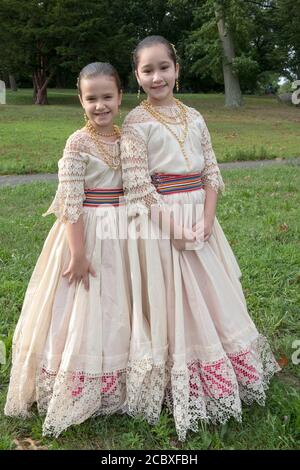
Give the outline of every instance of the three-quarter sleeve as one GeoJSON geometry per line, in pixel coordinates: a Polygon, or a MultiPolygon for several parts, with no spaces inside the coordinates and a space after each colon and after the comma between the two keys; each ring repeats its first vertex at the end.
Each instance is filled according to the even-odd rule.
{"type": "Polygon", "coordinates": [[[53,202],[44,216],[49,214],[54,213],[61,222],[65,222],[76,223],[83,211],[83,202],[85,198],[84,187],[84,182],[88,158],[83,152],[81,140],[75,133],[67,141],[62,158],[58,161],[58,174],[59,184],[53,202]]]}
{"type": "Polygon", "coordinates": [[[138,132],[134,125],[128,124],[125,122],[122,128],[121,147],[122,175],[124,192],[127,205],[128,215],[133,216],[144,214],[149,214],[152,204],[163,205],[160,197],[151,181],[148,164],[148,160],[147,143],[143,136],[138,132]]]}
{"type": "Polygon", "coordinates": [[[224,191],[225,187],[216,158],[214,151],[212,147],[211,138],[208,129],[204,120],[200,114],[201,120],[200,126],[201,128],[201,145],[204,158],[205,166],[202,172],[202,177],[204,182],[204,186],[211,188],[217,192],[221,191],[222,192],[224,191]]]}

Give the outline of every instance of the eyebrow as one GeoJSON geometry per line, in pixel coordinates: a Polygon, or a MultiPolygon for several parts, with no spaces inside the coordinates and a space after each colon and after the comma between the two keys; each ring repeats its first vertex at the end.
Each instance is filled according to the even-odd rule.
{"type": "MultiPolygon", "coordinates": [[[[92,95],[87,95],[86,94],[85,99],[98,98],[96,97],[98,96],[94,95],[90,94],[92,95]]],[[[102,96],[113,95],[113,92],[104,92],[106,93],[102,93],[102,96]]]]}
{"type": "MultiPolygon", "coordinates": [[[[169,64],[171,62],[169,61],[165,60],[161,62],[160,61],[159,65],[169,64]]],[[[149,67],[150,67],[154,64],[146,64],[142,66],[142,69],[149,67]]]]}

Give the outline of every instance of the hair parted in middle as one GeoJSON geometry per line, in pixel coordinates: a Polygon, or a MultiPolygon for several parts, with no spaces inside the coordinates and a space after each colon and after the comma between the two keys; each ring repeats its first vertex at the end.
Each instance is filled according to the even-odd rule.
{"type": "Polygon", "coordinates": [[[137,69],[139,61],[139,54],[142,49],[153,46],[153,45],[162,44],[167,48],[168,54],[175,67],[178,62],[177,52],[174,45],[167,40],[167,39],[162,36],[158,35],[152,35],[148,36],[138,43],[132,54],[133,64],[134,68],[137,69]]]}

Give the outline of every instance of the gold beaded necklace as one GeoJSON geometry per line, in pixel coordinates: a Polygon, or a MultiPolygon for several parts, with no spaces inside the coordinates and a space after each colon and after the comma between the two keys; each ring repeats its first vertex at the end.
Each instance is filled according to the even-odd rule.
{"type": "Polygon", "coordinates": [[[188,126],[187,111],[183,104],[178,100],[174,99],[176,104],[179,109],[179,112],[175,118],[179,118],[179,121],[169,120],[168,117],[159,111],[148,101],[144,100],[141,104],[153,117],[166,127],[169,131],[175,138],[179,144],[181,150],[186,162],[188,169],[191,169],[191,165],[187,154],[186,153],[184,146],[188,131],[188,126]],[[183,125],[183,137],[180,138],[173,130],[168,124],[176,124],[183,125]]]}
{"type": "Polygon", "coordinates": [[[177,105],[179,109],[178,110],[174,116],[167,115],[162,112],[163,111],[158,111],[157,107],[153,106],[149,101],[145,100],[141,103],[143,107],[145,107],[151,114],[156,116],[157,118],[160,117],[165,123],[172,124],[184,124],[185,120],[184,119],[185,109],[180,108],[180,104],[177,103],[178,100],[174,99],[174,100],[177,105]]]}
{"type": "Polygon", "coordinates": [[[99,131],[97,131],[97,132],[99,136],[108,137],[116,136],[119,137],[120,133],[119,127],[117,125],[113,125],[113,132],[111,133],[102,133],[99,131]]]}
{"type": "MultiPolygon", "coordinates": [[[[112,169],[115,170],[119,169],[121,166],[120,149],[117,155],[110,153],[105,146],[106,143],[99,138],[100,135],[104,136],[106,134],[102,134],[97,131],[92,124],[88,120],[85,127],[94,142],[100,153],[103,157],[104,162],[112,169]]],[[[120,135],[120,130],[118,126],[114,125],[114,133],[109,136],[116,135],[119,139],[120,135]]]]}

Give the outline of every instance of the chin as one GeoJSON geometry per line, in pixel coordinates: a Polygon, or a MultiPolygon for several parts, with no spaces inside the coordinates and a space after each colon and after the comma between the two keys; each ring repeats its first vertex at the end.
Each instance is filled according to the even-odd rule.
{"type": "Polygon", "coordinates": [[[97,119],[95,121],[96,123],[101,126],[102,125],[106,125],[111,121],[111,117],[110,115],[105,118],[99,119],[97,119]]]}
{"type": "Polygon", "coordinates": [[[162,89],[154,90],[150,90],[150,94],[155,97],[156,96],[164,96],[168,94],[166,88],[160,88],[162,89]]]}
{"type": "Polygon", "coordinates": [[[169,95],[170,94],[165,92],[163,93],[151,94],[150,97],[155,100],[165,100],[169,95]]]}

